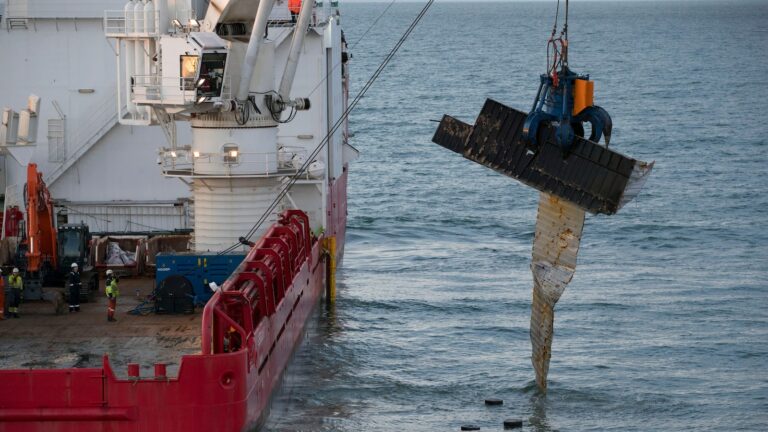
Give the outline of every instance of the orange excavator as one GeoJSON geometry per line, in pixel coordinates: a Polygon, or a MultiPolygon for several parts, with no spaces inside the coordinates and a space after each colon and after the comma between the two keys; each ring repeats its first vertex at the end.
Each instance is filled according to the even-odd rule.
{"type": "Polygon", "coordinates": [[[50,193],[36,164],[32,163],[28,165],[28,175],[24,193],[27,215],[26,223],[16,256],[16,264],[24,274],[25,288],[25,298],[33,300],[43,298],[42,286],[62,286],[72,263],[77,263],[80,269],[83,286],[81,294],[81,301],[88,301],[98,289],[98,275],[88,263],[91,236],[87,224],[64,224],[57,229],[55,224],[53,205],[50,193]]]}

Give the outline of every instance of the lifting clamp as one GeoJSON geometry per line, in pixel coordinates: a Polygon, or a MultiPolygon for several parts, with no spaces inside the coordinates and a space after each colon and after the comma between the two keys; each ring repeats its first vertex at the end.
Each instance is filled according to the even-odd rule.
{"type": "Polygon", "coordinates": [[[604,137],[606,148],[611,140],[612,119],[606,110],[593,104],[594,82],[589,79],[589,75],[582,75],[572,71],[568,65],[568,1],[566,0],[566,12],[565,23],[559,36],[555,37],[557,26],[557,14],[547,49],[547,73],[540,75],[540,84],[533,104],[523,126],[523,138],[532,151],[538,151],[542,141],[541,133],[546,129],[543,125],[548,124],[556,129],[555,139],[564,156],[569,153],[573,145],[575,135],[597,143],[604,137]],[[591,133],[585,138],[585,126],[589,122],[591,133]]]}

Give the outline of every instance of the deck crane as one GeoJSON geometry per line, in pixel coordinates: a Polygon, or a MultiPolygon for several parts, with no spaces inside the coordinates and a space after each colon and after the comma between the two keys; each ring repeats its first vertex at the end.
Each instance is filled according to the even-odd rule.
{"type": "Polygon", "coordinates": [[[533,291],[530,330],[533,364],[539,389],[546,393],[554,324],[554,306],[573,277],[586,212],[613,215],[639,193],[652,169],[654,164],[633,159],[608,148],[612,126],[611,118],[603,108],[593,105],[593,84],[588,75],[580,75],[570,70],[568,63],[568,4],[566,0],[566,19],[560,35],[556,38],[557,18],[548,45],[547,73],[541,75],[539,88],[532,109],[527,114],[488,98],[473,127],[445,114],[433,138],[434,142],[480,164],[518,180],[540,192],[538,211],[532,254],[533,291]],[[592,133],[585,139],[584,126],[588,122],[592,133]]]}
{"type": "Polygon", "coordinates": [[[331,217],[339,211],[329,207],[330,196],[326,186],[341,189],[346,170],[344,166],[351,147],[346,144],[346,128],[330,131],[345,109],[348,75],[339,15],[305,0],[294,23],[285,3],[272,0],[220,0],[209,3],[205,11],[189,10],[190,0],[129,0],[123,11],[107,12],[105,31],[117,54],[118,98],[126,104],[118,113],[121,124],[142,126],[160,125],[168,143],[158,151],[158,162],[165,177],[178,179],[189,186],[194,204],[194,233],[189,253],[158,255],[156,312],[189,311],[196,304],[205,303],[213,294],[210,283],[222,284],[242,260],[247,250],[238,238],[261,236],[285,208],[302,208],[310,217],[315,231],[335,224],[331,217]],[[178,142],[177,125],[187,121],[191,129],[191,142],[178,142]],[[313,153],[325,136],[329,135],[327,151],[313,153]],[[292,178],[300,176],[288,194],[281,191],[292,178]],[[263,215],[264,224],[253,224],[263,215]],[[184,304],[176,304],[179,298],[186,299],[184,304]]]}

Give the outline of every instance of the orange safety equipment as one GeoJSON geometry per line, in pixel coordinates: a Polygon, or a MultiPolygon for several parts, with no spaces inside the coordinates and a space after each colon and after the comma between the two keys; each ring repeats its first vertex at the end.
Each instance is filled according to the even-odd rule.
{"type": "Polygon", "coordinates": [[[289,0],[288,4],[288,8],[290,12],[297,14],[300,12],[302,0],[289,0]]]}

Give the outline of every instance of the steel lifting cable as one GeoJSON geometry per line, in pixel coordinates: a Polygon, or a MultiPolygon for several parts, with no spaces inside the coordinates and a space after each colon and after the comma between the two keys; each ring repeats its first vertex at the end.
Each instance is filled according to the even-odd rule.
{"type": "Polygon", "coordinates": [[[556,68],[557,60],[559,52],[555,43],[559,17],[559,12],[560,0],[557,0],[555,17],[551,34],[549,39],[547,43],[547,48],[546,52],[547,56],[546,70],[548,75],[552,75],[552,73],[556,68]],[[550,64],[550,49],[552,49],[552,61],[550,64]]]}
{"type": "MultiPolygon", "coordinates": [[[[365,31],[360,38],[350,45],[349,44],[349,49],[352,50],[362,41],[378,22],[387,12],[396,1],[397,0],[392,0],[385,8],[365,31]]],[[[332,69],[326,76],[322,78],[312,90],[309,94],[308,97],[313,95],[323,83],[327,80],[328,76],[336,70],[342,63],[342,61],[337,61],[334,65],[332,69]]]]}
{"type": "Polygon", "coordinates": [[[383,17],[396,1],[397,0],[392,0],[386,7],[372,23],[360,37],[360,38],[351,45],[350,44],[350,48],[356,47],[367,35],[379,21],[383,17]]]}
{"type": "Polygon", "coordinates": [[[551,34],[547,44],[547,75],[552,77],[555,86],[558,86],[558,66],[567,67],[568,63],[567,55],[568,43],[568,18],[569,0],[565,0],[565,18],[563,27],[558,38],[555,38],[558,24],[560,0],[557,1],[555,18],[551,34]],[[550,57],[550,49],[551,51],[551,60],[550,57]]]}
{"type": "MultiPolygon", "coordinates": [[[[330,138],[343,123],[365,94],[377,79],[432,5],[435,0],[429,0],[418,14],[410,25],[402,35],[398,41],[345,110],[340,117],[334,124],[331,129],[306,160],[296,173],[273,201],[268,208],[243,238],[249,240],[266,220],[278,204],[288,193],[290,189],[307,169],[317,155],[327,144],[330,138]]],[[[219,252],[219,255],[228,253],[243,245],[241,243],[236,243],[223,251],[219,252]]]]}
{"type": "MultiPolygon", "coordinates": [[[[274,209],[287,194],[289,190],[306,170],[313,161],[314,157],[327,145],[329,139],[342,124],[364,95],[378,78],[385,68],[420,21],[434,2],[434,0],[429,0],[414,20],[366,83],[360,91],[335,123],[329,132],[306,160],[289,182],[281,191],[261,217],[251,229],[244,237],[248,241],[269,216],[274,209]]],[[[231,252],[243,244],[237,243],[218,254],[231,252]]]]}

